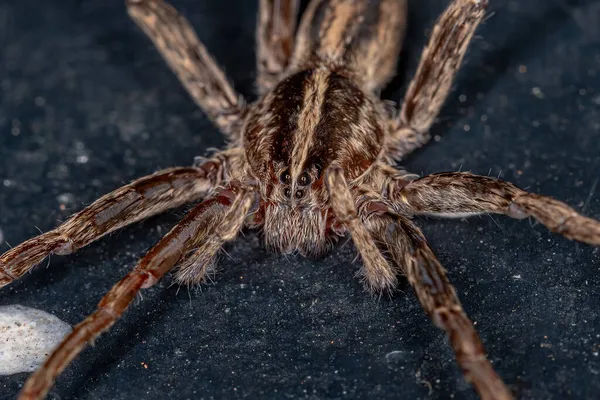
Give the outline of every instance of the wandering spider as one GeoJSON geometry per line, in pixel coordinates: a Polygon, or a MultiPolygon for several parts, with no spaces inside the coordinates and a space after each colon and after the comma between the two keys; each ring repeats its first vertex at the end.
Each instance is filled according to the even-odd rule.
{"type": "MultiPolygon", "coordinates": [[[[600,228],[597,222],[578,216],[567,219],[559,212],[575,213],[562,204],[539,196],[528,195],[513,186],[489,178],[457,173],[429,176],[419,179],[388,167],[387,161],[398,159],[426,141],[426,133],[440,108],[470,37],[484,14],[483,1],[454,1],[434,31],[429,48],[447,54],[457,65],[435,79],[419,84],[419,77],[449,64],[427,62],[420,68],[402,105],[399,120],[412,127],[409,131],[394,128],[395,121],[370,93],[390,79],[401,34],[402,1],[381,1],[381,7],[399,7],[395,12],[386,11],[387,20],[343,2],[331,1],[331,8],[309,6],[304,19],[320,21],[322,29],[300,29],[296,49],[288,66],[292,38],[284,32],[270,32],[270,4],[261,3],[264,18],[259,28],[259,54],[265,62],[259,64],[259,89],[267,95],[246,108],[214,68],[194,70],[197,66],[211,64],[204,52],[193,53],[193,62],[184,62],[181,42],[159,47],[197,102],[232,141],[229,149],[191,168],[179,168],[132,183],[133,195],[122,189],[108,196],[122,195],[120,199],[107,204],[105,196],[58,229],[17,246],[0,258],[5,285],[50,254],[68,254],[110,231],[163,210],[204,197],[209,198],[197,207],[155,247],[112,293],[88,324],[100,323],[107,327],[121,314],[140,288],[148,287],[178,263],[177,279],[187,284],[201,281],[217,250],[245,224],[251,227],[262,227],[268,247],[314,256],[327,250],[333,238],[350,233],[365,264],[362,274],[367,285],[373,292],[388,292],[395,286],[398,273],[405,273],[436,324],[449,330],[452,347],[458,351],[459,364],[484,398],[506,398],[510,396],[485,359],[476,356],[477,369],[464,348],[479,340],[460,308],[441,268],[421,234],[407,217],[422,213],[429,215],[498,212],[517,217],[531,216],[573,238],[596,245],[600,244],[600,228]],[[353,17],[364,16],[364,26],[378,26],[378,31],[363,30],[349,23],[353,17]],[[381,34],[376,48],[368,39],[370,31],[381,34]],[[89,218],[85,232],[74,225],[81,219],[89,218]],[[268,42],[273,33],[283,35],[283,42],[268,42]],[[325,143],[313,148],[310,138],[319,138],[325,143]],[[444,285],[435,296],[430,289],[437,284],[444,285]],[[345,59],[346,52],[356,52],[357,56],[345,59]],[[295,141],[295,133],[303,133],[302,141],[295,141]],[[379,251],[382,246],[389,259],[385,260],[379,251]],[[443,39],[443,47],[436,46],[436,39],[443,39]],[[346,34],[353,38],[346,47],[346,34]],[[310,206],[292,206],[309,201],[310,206]],[[203,228],[200,232],[193,231],[194,225],[203,228]],[[379,54],[384,60],[375,64],[379,54]],[[121,290],[130,283],[130,291],[121,290]],[[245,153],[238,147],[243,142],[245,153]]],[[[24,387],[23,398],[43,396],[68,360],[58,350],[24,387]]],[[[171,8],[158,1],[129,2],[137,21],[155,21],[147,16],[161,15],[165,24],[154,28],[171,27],[170,38],[182,40],[176,28],[183,27],[171,8]]],[[[100,331],[79,330],[88,337],[77,342],[73,356],[100,331]]],[[[295,21],[294,6],[288,3],[289,9],[279,8],[283,20],[295,21]]],[[[286,32],[292,24],[275,24],[286,32]]],[[[197,39],[187,36],[188,43],[197,39]]]]}

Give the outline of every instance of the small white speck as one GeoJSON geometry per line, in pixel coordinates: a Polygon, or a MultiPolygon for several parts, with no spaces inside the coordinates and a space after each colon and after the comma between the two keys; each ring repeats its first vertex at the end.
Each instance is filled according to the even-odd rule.
{"type": "Polygon", "coordinates": [[[387,353],[385,357],[386,361],[391,362],[398,362],[404,360],[406,357],[406,352],[397,350],[398,351],[394,351],[387,353]]]}
{"type": "Polygon", "coordinates": [[[19,120],[15,119],[12,121],[12,125],[11,134],[14,136],[19,136],[21,132],[21,123],[19,120]]]}
{"type": "Polygon", "coordinates": [[[519,274],[515,275],[512,276],[513,279],[518,280],[522,279],[521,275],[519,274]]]}
{"type": "Polygon", "coordinates": [[[546,98],[540,87],[533,87],[531,91],[534,96],[540,99],[546,98]]]}
{"type": "Polygon", "coordinates": [[[64,193],[57,196],[57,200],[61,205],[65,205],[72,204],[75,200],[74,195],[70,193],[64,193]]]}
{"type": "Polygon", "coordinates": [[[89,157],[86,155],[80,155],[76,157],[76,162],[80,164],[84,164],[88,162],[89,161],[89,157]]]}
{"type": "Polygon", "coordinates": [[[46,103],[46,102],[45,98],[41,97],[42,96],[37,96],[34,100],[36,106],[43,107],[46,103]]]}

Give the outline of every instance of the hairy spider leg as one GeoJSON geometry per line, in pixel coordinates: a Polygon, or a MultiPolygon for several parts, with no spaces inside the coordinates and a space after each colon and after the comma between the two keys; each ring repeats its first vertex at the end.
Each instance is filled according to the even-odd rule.
{"type": "Polygon", "coordinates": [[[257,51],[257,75],[256,82],[259,94],[263,94],[273,89],[276,84],[280,81],[284,72],[287,68],[292,54],[296,38],[295,34],[299,9],[299,0],[260,0],[256,31],[257,51]]]}
{"type": "Polygon", "coordinates": [[[176,265],[190,250],[200,247],[215,253],[225,241],[232,240],[240,230],[249,210],[255,201],[253,189],[230,187],[215,196],[201,203],[193,209],[141,259],[135,268],[112,288],[101,300],[96,311],[76,326],[54,351],[41,367],[28,378],[19,396],[19,400],[33,400],[45,397],[57,377],[82,350],[85,346],[113,325],[122,315],[140,290],[151,287],[176,265]]]}
{"type": "Polygon", "coordinates": [[[7,285],[17,279],[30,270],[51,254],[68,255],[110,233],[138,221],[201,198],[215,188],[228,173],[230,157],[220,155],[197,167],[177,168],[167,169],[134,181],[100,198],[55,229],[32,238],[11,249],[0,256],[0,287],[7,285]]]}
{"type": "Polygon", "coordinates": [[[354,199],[346,181],[342,170],[337,167],[330,167],[326,172],[326,182],[328,191],[330,195],[330,205],[335,215],[336,219],[339,223],[346,224],[355,245],[361,256],[364,266],[359,274],[364,277],[365,283],[372,293],[381,293],[386,292],[391,293],[397,284],[397,274],[384,257],[371,236],[364,226],[363,222],[358,213],[354,199]]]}
{"type": "Polygon", "coordinates": [[[463,172],[435,173],[415,180],[392,192],[391,197],[410,213],[446,217],[473,215],[484,213],[497,213],[520,219],[532,217],[539,221],[551,231],[562,235],[569,239],[600,247],[600,222],[581,215],[564,203],[549,197],[526,192],[510,183],[485,176],[481,176],[463,172]]]}
{"type": "Polygon", "coordinates": [[[407,278],[414,290],[420,303],[435,325],[446,332],[458,363],[464,374],[466,380],[472,384],[483,400],[512,400],[512,395],[487,359],[483,345],[472,323],[464,311],[457,296],[456,291],[447,278],[445,270],[435,256],[421,230],[405,217],[389,213],[371,217],[368,223],[369,231],[378,242],[383,244],[389,256],[407,278]]]}
{"type": "Polygon", "coordinates": [[[226,77],[197,36],[189,21],[178,13],[172,6],[161,0],[126,0],[127,9],[131,17],[153,42],[160,53],[192,98],[205,112],[218,128],[232,140],[238,140],[244,113],[244,102],[242,98],[233,88],[226,77]]]}
{"type": "Polygon", "coordinates": [[[398,160],[427,143],[430,139],[429,130],[439,113],[450,91],[452,83],[459,69],[470,42],[477,27],[484,17],[487,6],[487,0],[453,0],[436,23],[428,43],[423,51],[417,71],[411,82],[403,100],[399,116],[390,123],[390,136],[387,148],[387,156],[393,159],[398,160]]]}

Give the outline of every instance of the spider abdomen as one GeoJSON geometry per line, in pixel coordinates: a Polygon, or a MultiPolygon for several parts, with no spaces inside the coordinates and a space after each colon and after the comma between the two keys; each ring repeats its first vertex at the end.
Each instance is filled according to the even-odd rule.
{"type": "Polygon", "coordinates": [[[292,68],[302,69],[307,65],[321,64],[326,65],[334,71],[343,71],[368,91],[383,87],[393,76],[404,33],[406,20],[406,0],[322,0],[311,2],[302,19],[298,32],[298,38],[291,61],[292,68]]]}

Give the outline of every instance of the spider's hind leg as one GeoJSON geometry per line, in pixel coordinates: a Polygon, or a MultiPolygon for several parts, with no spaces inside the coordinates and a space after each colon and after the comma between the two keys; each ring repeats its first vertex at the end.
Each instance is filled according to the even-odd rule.
{"type": "Polygon", "coordinates": [[[200,41],[190,23],[171,6],[162,0],[126,0],[127,9],[132,18],[148,36],[153,42],[167,63],[196,103],[201,107],[220,130],[234,140],[239,139],[241,125],[244,113],[243,102],[240,95],[232,88],[225,75],[200,41]]]}
{"type": "Polygon", "coordinates": [[[276,84],[287,67],[294,47],[295,39],[295,33],[299,8],[299,0],[260,0],[259,14],[257,20],[256,34],[257,46],[257,84],[259,93],[266,93],[276,84]]]}
{"type": "Polygon", "coordinates": [[[427,143],[430,139],[429,130],[439,113],[450,91],[452,83],[459,69],[470,42],[477,27],[484,17],[487,4],[487,0],[454,0],[447,8],[434,26],[432,34],[426,47],[423,51],[417,71],[411,82],[404,98],[399,117],[391,121],[387,155],[394,159],[399,159],[427,143]]]}

